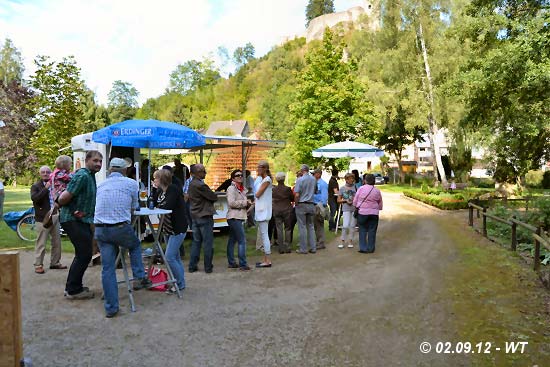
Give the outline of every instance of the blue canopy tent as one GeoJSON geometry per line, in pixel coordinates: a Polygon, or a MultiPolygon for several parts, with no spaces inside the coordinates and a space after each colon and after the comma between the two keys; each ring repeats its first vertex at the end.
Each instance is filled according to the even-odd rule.
{"type": "MultiPolygon", "coordinates": [[[[150,119],[151,120],[128,120],[108,126],[92,133],[92,141],[103,144],[110,144],[113,146],[117,146],[139,148],[149,148],[149,160],[151,157],[151,149],[183,149],[197,147],[205,145],[205,141],[204,136],[192,129],[172,122],[168,122],[150,119]]],[[[150,187],[148,187],[148,195],[150,192],[150,187]]],[[[149,177],[150,175],[150,165],[149,167],[149,177]]]]}

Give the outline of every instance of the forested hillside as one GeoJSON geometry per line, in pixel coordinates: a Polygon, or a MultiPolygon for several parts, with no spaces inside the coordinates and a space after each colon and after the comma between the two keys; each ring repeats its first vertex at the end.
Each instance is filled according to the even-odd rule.
{"type": "MultiPolygon", "coordinates": [[[[444,127],[451,142],[450,159],[456,174],[461,175],[472,167],[471,148],[484,147],[498,180],[514,182],[545,160],[550,160],[550,18],[548,1],[466,0],[381,0],[380,5],[380,29],[372,32],[365,18],[353,27],[337,27],[326,31],[324,40],[306,43],[302,37],[275,47],[261,58],[255,58],[252,44],[237,49],[233,55],[237,69],[227,77],[222,77],[219,66],[209,58],[186,61],[173,71],[165,93],[138,106],[136,102],[137,91],[128,83],[116,80],[107,106],[98,106],[93,100],[93,93],[86,88],[74,57],[55,62],[45,57],[37,57],[38,70],[29,81],[22,81],[17,48],[7,40],[0,56],[0,65],[1,85],[0,117],[8,127],[2,130],[1,153],[5,156],[9,150],[17,166],[5,161],[0,168],[9,176],[20,174],[34,165],[51,161],[57,149],[68,144],[70,136],[132,117],[172,121],[202,130],[215,120],[246,119],[263,138],[288,140],[287,148],[274,159],[279,168],[294,168],[300,163],[342,165],[342,162],[316,160],[309,154],[312,148],[328,143],[350,139],[378,144],[398,156],[404,143],[424,131],[431,137],[444,127]],[[7,147],[17,141],[16,151],[7,147]],[[51,139],[55,144],[44,144],[51,139]]],[[[443,171],[441,157],[437,153],[434,160],[439,171],[443,171]]],[[[432,152],[439,152],[438,148],[431,138],[432,152]]]]}

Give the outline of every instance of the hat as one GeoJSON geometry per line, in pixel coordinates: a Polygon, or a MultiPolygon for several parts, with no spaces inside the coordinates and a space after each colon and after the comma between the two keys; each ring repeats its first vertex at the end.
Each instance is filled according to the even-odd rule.
{"type": "Polygon", "coordinates": [[[121,158],[113,158],[110,162],[109,168],[125,168],[129,167],[128,162],[121,158]]]}

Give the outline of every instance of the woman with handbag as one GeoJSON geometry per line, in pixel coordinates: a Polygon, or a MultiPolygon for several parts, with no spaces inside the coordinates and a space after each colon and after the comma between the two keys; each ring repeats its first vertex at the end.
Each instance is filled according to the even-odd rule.
{"type": "Polygon", "coordinates": [[[359,188],[354,198],[353,203],[358,213],[357,218],[359,229],[359,253],[373,253],[375,250],[376,235],[379,219],[379,211],[383,209],[383,204],[381,192],[374,186],[375,182],[375,177],[371,173],[364,176],[365,180],[365,184],[359,188]]]}
{"type": "MultiPolygon", "coordinates": [[[[162,229],[164,235],[168,236],[166,251],[166,260],[176,279],[179,290],[183,290],[185,286],[184,269],[180,254],[180,249],[185,238],[188,226],[185,213],[184,202],[181,188],[172,183],[172,172],[165,169],[154,171],[154,185],[157,189],[157,194],[156,207],[164,209],[172,210],[172,213],[165,216],[164,223],[162,229]]],[[[176,289],[169,289],[168,293],[176,293],[176,289]]]]}
{"type": "Polygon", "coordinates": [[[355,176],[352,172],[345,175],[345,185],[340,187],[337,202],[342,205],[342,209],[341,209],[343,221],[342,226],[341,243],[337,248],[343,249],[348,242],[347,248],[353,248],[353,234],[356,224],[356,219],[353,214],[355,208],[352,204],[357,191],[355,184],[355,176]]]}
{"type": "Polygon", "coordinates": [[[251,206],[251,202],[247,197],[247,189],[243,184],[244,177],[242,170],[236,169],[231,174],[232,183],[227,189],[227,197],[228,209],[226,217],[229,228],[229,237],[227,245],[227,252],[228,268],[239,268],[242,272],[251,270],[247,263],[246,254],[246,238],[244,228],[244,223],[247,218],[247,208],[251,206]],[[234,246],[236,242],[238,245],[238,260],[239,264],[236,263],[234,256],[234,246]]]}

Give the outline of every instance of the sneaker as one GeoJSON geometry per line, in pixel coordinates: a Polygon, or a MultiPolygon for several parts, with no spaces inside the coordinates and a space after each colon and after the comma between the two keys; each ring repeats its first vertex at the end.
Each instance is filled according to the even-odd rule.
{"type": "Polygon", "coordinates": [[[236,269],[240,267],[236,264],[229,264],[228,267],[230,269],[236,269]]]}
{"type": "Polygon", "coordinates": [[[350,243],[350,244],[347,245],[348,248],[353,248],[354,246],[354,245],[350,243]]]}
{"type": "Polygon", "coordinates": [[[139,290],[144,288],[148,288],[152,286],[152,282],[150,279],[146,278],[142,278],[135,281],[134,281],[133,285],[133,289],[135,290],[139,290]]]}
{"type": "Polygon", "coordinates": [[[248,266],[242,266],[238,268],[240,269],[238,270],[243,271],[249,271],[252,269],[248,266]]]}
{"type": "Polygon", "coordinates": [[[344,248],[344,244],[342,243],[343,244],[339,244],[338,247],[339,249],[343,249],[344,248]]]}
{"type": "Polygon", "coordinates": [[[310,248],[309,253],[314,254],[318,251],[315,250],[311,250],[310,248]]]}
{"type": "Polygon", "coordinates": [[[112,318],[116,316],[118,314],[119,310],[115,310],[117,311],[111,312],[106,313],[106,318],[112,318]]]}
{"type": "MultiPolygon", "coordinates": [[[[82,291],[89,291],[89,288],[84,286],[82,289],[84,290],[82,291]]],[[[70,295],[68,293],[65,289],[64,294],[65,298],[66,297],[70,295]]]]}
{"type": "Polygon", "coordinates": [[[307,252],[304,252],[300,250],[296,250],[296,253],[301,254],[307,254],[307,252]]]}
{"type": "Polygon", "coordinates": [[[66,293],[66,298],[72,300],[81,300],[90,299],[94,298],[95,294],[93,292],[86,288],[82,288],[84,289],[79,293],[73,295],[67,294],[66,293]]]}
{"type": "MultiPolygon", "coordinates": [[[[177,294],[176,289],[173,285],[172,287],[168,288],[165,292],[166,294],[173,295],[177,294]]],[[[185,290],[185,287],[181,288],[179,288],[179,291],[182,292],[185,290]]]]}

